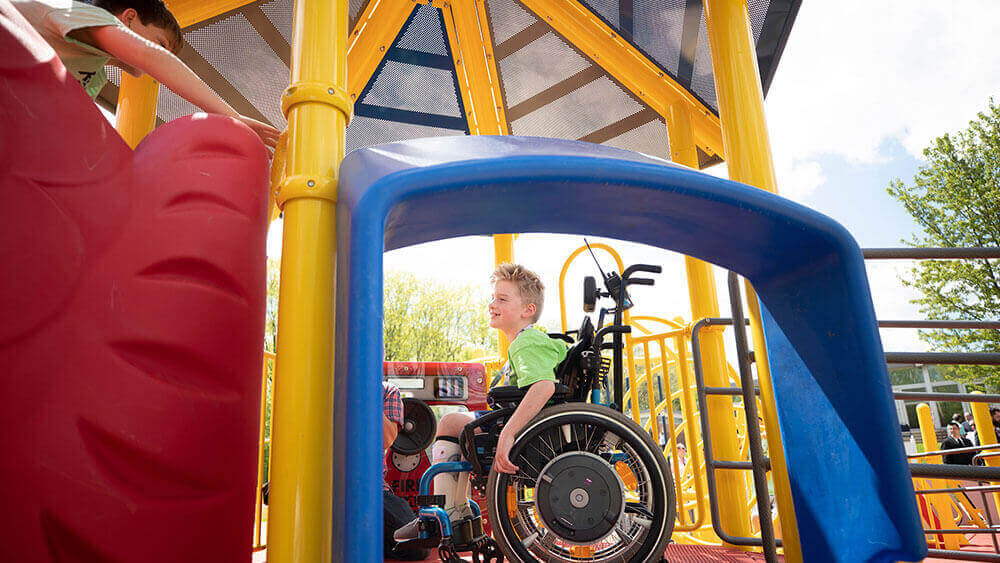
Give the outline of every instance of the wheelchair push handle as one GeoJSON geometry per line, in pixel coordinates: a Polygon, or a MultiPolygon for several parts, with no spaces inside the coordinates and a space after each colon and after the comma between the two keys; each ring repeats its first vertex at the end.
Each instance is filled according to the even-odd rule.
{"type": "Polygon", "coordinates": [[[623,279],[628,280],[633,273],[639,272],[643,272],[655,274],[659,274],[662,273],[662,267],[657,265],[641,264],[636,264],[628,267],[622,274],[623,279]]]}

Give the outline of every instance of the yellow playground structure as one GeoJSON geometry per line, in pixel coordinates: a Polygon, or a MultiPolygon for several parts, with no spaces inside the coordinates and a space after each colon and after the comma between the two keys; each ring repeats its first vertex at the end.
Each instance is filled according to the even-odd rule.
{"type": "MultiPolygon", "coordinates": [[[[89,171],[111,169],[91,184],[137,188],[115,204],[92,203],[106,221],[81,219],[79,248],[123,230],[132,242],[66,251],[56,227],[38,230],[11,215],[27,257],[46,256],[56,274],[10,276],[12,288],[57,287],[74,267],[96,274],[45,301],[66,314],[10,306],[15,322],[0,340],[16,381],[3,388],[25,403],[63,414],[42,424],[54,437],[17,443],[30,453],[21,471],[39,483],[12,496],[6,528],[28,539],[0,561],[78,561],[169,561],[357,562],[382,560],[380,454],[410,483],[424,546],[435,547],[428,561],[501,561],[898,561],[933,557],[1000,562],[1000,548],[977,552],[973,535],[995,539],[1000,473],[988,406],[998,395],[892,391],[886,365],[1000,362],[985,356],[883,353],[864,268],[865,259],[1000,258],[998,249],[862,249],[832,219],[779,197],[763,105],[802,0],[166,0],[184,30],[185,45],[178,56],[238,112],[284,129],[265,180],[263,151],[229,124],[187,118],[195,109],[157,82],[108,68],[110,81],[98,97],[129,149],[112,146],[89,171]],[[469,428],[462,461],[425,467],[427,442],[403,454],[376,446],[382,377],[403,384],[404,394],[437,405],[512,407],[482,377],[506,363],[509,342],[498,332],[499,357],[461,364],[381,361],[382,252],[463,235],[492,235],[495,265],[516,261],[517,232],[572,233],[632,240],[683,253],[691,318],[626,305],[628,283],[652,285],[656,267],[628,265],[609,243],[580,246],[567,257],[559,273],[560,329],[571,353],[558,383],[566,402],[546,408],[518,437],[517,453],[544,439],[552,452],[529,486],[485,468],[473,481],[477,503],[471,533],[451,523],[427,487],[434,474],[479,469],[491,451],[469,428]],[[922,451],[903,446],[895,401],[968,402],[979,429],[981,467],[944,466],[928,404],[917,406],[922,451]],[[261,357],[242,343],[255,340],[263,312],[260,235],[279,214],[283,219],[276,351],[261,357]],[[590,326],[566,300],[570,266],[594,253],[617,270],[584,291],[615,302],[590,326]],[[79,358],[84,373],[135,371],[144,386],[134,404],[115,396],[129,383],[109,385],[99,398],[71,385],[18,385],[45,370],[73,379],[79,358]],[[182,322],[168,293],[137,298],[110,273],[121,263],[126,274],[168,292],[208,291],[182,322]],[[50,360],[37,338],[83,351],[34,369],[19,354],[50,360]],[[216,421],[211,441],[185,446],[198,420],[216,421]],[[266,211],[239,204],[258,182],[267,185],[266,211]],[[575,470],[585,474],[563,514],[557,498],[575,470]],[[728,269],[729,311],[721,310],[714,268],[728,269]],[[102,400],[122,415],[113,423],[86,409],[102,400]],[[153,246],[174,244],[164,261],[145,264],[153,246]],[[730,181],[699,172],[725,161],[730,181]],[[149,312],[152,317],[121,330],[119,319],[149,312]],[[256,470],[240,444],[256,438],[256,470]],[[255,508],[250,509],[250,473],[256,476],[255,508]],[[216,524],[244,542],[212,534],[216,524]],[[586,431],[603,428],[594,448],[586,431]],[[160,241],[158,224],[174,233],[160,241]],[[231,465],[244,477],[226,479],[231,465]]],[[[56,91],[58,73],[0,1],[4,38],[0,77],[10,86],[0,122],[14,136],[37,128],[26,91],[56,91]]],[[[50,170],[21,172],[31,157],[3,156],[3,185],[53,191],[77,175],[72,159],[53,156],[50,170]]],[[[66,138],[108,137],[90,121],[66,138]]],[[[418,437],[429,425],[408,418],[402,433],[418,437]]],[[[896,322],[895,326],[930,328],[935,321],[896,322]]],[[[80,203],[57,197],[67,217],[80,203]]]]}

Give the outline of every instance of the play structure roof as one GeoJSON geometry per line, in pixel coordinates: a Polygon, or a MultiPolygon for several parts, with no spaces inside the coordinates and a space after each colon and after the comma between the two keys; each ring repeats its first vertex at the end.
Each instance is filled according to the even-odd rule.
{"type": "MultiPolygon", "coordinates": [[[[668,142],[659,87],[680,93],[702,127],[717,130],[697,143],[701,167],[720,161],[722,151],[717,102],[702,0],[475,0],[484,43],[488,64],[496,68],[499,118],[507,133],[589,141],[667,158],[668,142]],[[628,53],[631,63],[622,64],[606,52],[612,50],[628,53]],[[635,87],[645,81],[647,92],[635,87]],[[571,20],[576,33],[566,26],[571,20]]],[[[373,49],[380,44],[358,40],[366,34],[382,34],[382,47],[369,79],[358,86],[354,118],[347,130],[347,150],[419,137],[468,134],[472,131],[462,94],[469,84],[456,64],[461,64],[449,2],[438,0],[349,0],[350,49],[373,49]],[[399,32],[381,16],[392,9],[404,15],[399,32]]],[[[280,93],[288,86],[293,0],[220,0],[204,2],[192,8],[187,0],[168,2],[184,27],[185,45],[180,57],[239,112],[283,128],[286,123],[279,106],[280,93]]],[[[748,8],[764,93],[768,90],[801,0],[749,0],[748,8]]],[[[158,104],[158,123],[198,110],[162,86],[158,104]]],[[[118,70],[109,68],[110,81],[98,101],[111,108],[117,101],[118,70]]],[[[348,74],[358,71],[349,53],[348,74]]]]}

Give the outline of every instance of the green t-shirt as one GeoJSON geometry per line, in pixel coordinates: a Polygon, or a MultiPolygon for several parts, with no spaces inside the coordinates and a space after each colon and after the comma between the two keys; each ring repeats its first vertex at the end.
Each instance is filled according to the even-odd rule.
{"type": "Polygon", "coordinates": [[[71,0],[13,0],[14,6],[54,50],[65,68],[81,85],[92,99],[96,97],[107,82],[107,78],[104,68],[111,56],[107,53],[95,47],[75,40],[66,36],[73,30],[90,27],[113,26],[124,26],[115,16],[105,10],[84,3],[71,0]]]}
{"type": "Polygon", "coordinates": [[[566,357],[567,347],[560,341],[551,338],[543,332],[534,328],[529,328],[522,331],[508,347],[508,363],[506,367],[508,371],[507,385],[514,385],[523,388],[539,381],[556,381],[554,368],[566,357]]]}

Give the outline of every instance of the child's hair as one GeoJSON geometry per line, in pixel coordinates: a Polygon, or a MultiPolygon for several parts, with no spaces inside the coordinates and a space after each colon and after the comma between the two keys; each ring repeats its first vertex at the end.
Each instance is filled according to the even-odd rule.
{"type": "Polygon", "coordinates": [[[520,265],[506,263],[500,265],[493,273],[490,278],[492,285],[501,280],[513,282],[517,287],[522,301],[526,304],[530,303],[535,305],[536,310],[531,320],[536,323],[541,315],[544,304],[544,286],[537,274],[520,265]]]}
{"type": "Polygon", "coordinates": [[[172,50],[175,54],[180,51],[183,44],[183,37],[180,26],[176,18],[169,10],[163,0],[92,0],[92,5],[105,10],[117,16],[127,9],[134,9],[143,25],[153,25],[164,29],[173,35],[174,48],[172,50]]]}

